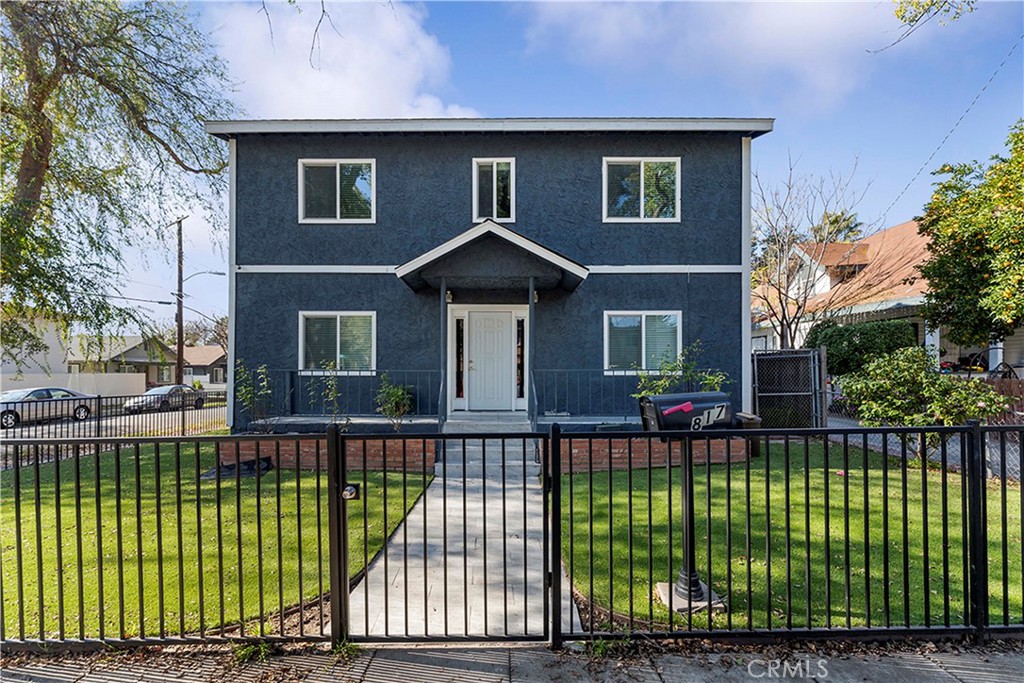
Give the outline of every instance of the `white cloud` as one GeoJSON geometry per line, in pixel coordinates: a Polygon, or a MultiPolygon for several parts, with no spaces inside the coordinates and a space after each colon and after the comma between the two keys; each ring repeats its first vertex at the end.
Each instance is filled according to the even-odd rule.
{"type": "Polygon", "coordinates": [[[240,82],[236,100],[250,118],[329,118],[477,116],[473,109],[445,102],[435,90],[445,88],[451,64],[449,50],[423,28],[426,12],[422,7],[398,3],[331,3],[326,5],[335,28],[325,19],[319,29],[319,40],[311,55],[311,45],[320,15],[320,3],[292,6],[268,1],[272,31],[259,3],[211,4],[203,9],[222,56],[228,60],[232,77],[240,82]]]}
{"type": "MultiPolygon", "coordinates": [[[[576,3],[530,4],[526,10],[532,18],[526,41],[532,51],[560,50],[575,62],[605,70],[616,77],[641,71],[678,79],[712,79],[742,87],[757,98],[783,93],[792,105],[830,108],[857,89],[873,69],[887,61],[886,57],[867,53],[894,40],[897,26],[888,3],[773,2],[715,3],[576,3]]],[[[901,50],[917,49],[923,37],[913,47],[902,43],[901,50]]]]}

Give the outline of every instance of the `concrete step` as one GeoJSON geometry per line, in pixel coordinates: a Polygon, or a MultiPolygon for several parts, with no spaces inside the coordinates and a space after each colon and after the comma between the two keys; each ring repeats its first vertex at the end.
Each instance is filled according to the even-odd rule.
{"type": "Polygon", "coordinates": [[[529,422],[517,423],[497,423],[487,424],[471,422],[446,422],[442,433],[447,434],[465,434],[488,433],[521,433],[530,432],[531,428],[529,422]]]}

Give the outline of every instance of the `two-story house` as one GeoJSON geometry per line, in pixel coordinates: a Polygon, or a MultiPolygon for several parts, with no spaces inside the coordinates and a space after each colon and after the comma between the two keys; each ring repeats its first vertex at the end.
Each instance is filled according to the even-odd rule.
{"type": "Polygon", "coordinates": [[[382,373],[413,388],[417,413],[447,416],[460,411],[523,411],[533,414],[614,415],[635,385],[635,375],[699,339],[704,364],[725,370],[733,380],[728,388],[737,409],[750,407],[750,141],[772,129],[773,120],[672,118],[616,119],[317,120],[208,122],[207,132],[228,141],[230,165],[230,370],[240,359],[250,368],[266,364],[274,378],[275,396],[294,412],[315,411],[303,388],[327,369],[339,376],[347,413],[372,414],[372,390],[382,373]]]}

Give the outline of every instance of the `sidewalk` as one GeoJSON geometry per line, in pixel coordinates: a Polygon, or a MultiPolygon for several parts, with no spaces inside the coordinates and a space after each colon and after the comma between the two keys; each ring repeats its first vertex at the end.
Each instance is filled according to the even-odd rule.
{"type": "MultiPolygon", "coordinates": [[[[365,578],[350,592],[350,633],[355,636],[421,636],[425,635],[543,637],[548,608],[544,574],[544,497],[539,465],[534,459],[530,443],[490,441],[447,442],[443,459],[438,463],[433,481],[391,536],[383,551],[370,563],[365,578]]],[[[554,567],[562,582],[563,630],[579,630],[579,619],[565,573],[554,567]]]]}
{"type": "Polygon", "coordinates": [[[230,652],[152,650],[96,655],[24,659],[0,670],[0,679],[14,683],[46,683],[71,680],[80,683],[181,681],[209,683],[302,681],[312,683],[343,681],[384,682],[388,683],[462,681],[485,683],[504,681],[644,681],[682,683],[708,681],[802,680],[849,682],[880,681],[887,683],[1019,683],[1024,677],[1024,652],[992,652],[920,651],[831,655],[806,651],[789,653],[784,664],[773,660],[772,650],[721,654],[638,654],[625,659],[593,657],[584,653],[553,652],[541,646],[483,647],[365,647],[349,662],[318,648],[271,657],[267,661],[236,664],[230,652]]]}

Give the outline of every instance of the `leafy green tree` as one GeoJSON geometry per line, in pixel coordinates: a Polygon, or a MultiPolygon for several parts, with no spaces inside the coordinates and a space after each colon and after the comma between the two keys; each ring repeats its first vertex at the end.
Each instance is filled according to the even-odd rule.
{"type": "Polygon", "coordinates": [[[146,326],[141,315],[118,302],[123,247],[163,237],[164,227],[177,213],[201,204],[215,216],[216,194],[224,185],[225,148],[203,131],[204,119],[231,116],[225,64],[216,54],[207,35],[195,27],[191,10],[185,5],[166,2],[121,3],[115,0],[90,0],[86,2],[5,2],[0,5],[0,48],[2,83],[2,205],[0,209],[0,297],[2,357],[18,364],[42,346],[43,321],[55,323],[64,333],[73,322],[95,332],[107,327],[146,326]]]}
{"type": "Polygon", "coordinates": [[[841,210],[834,212],[825,212],[818,223],[811,227],[811,236],[815,242],[848,242],[859,240],[862,236],[863,222],[859,220],[855,212],[841,210]]]}
{"type": "Polygon", "coordinates": [[[944,23],[952,22],[973,11],[977,0],[893,0],[895,16],[907,27],[911,28],[937,17],[944,23]]]}
{"type": "Polygon", "coordinates": [[[922,312],[930,325],[946,325],[950,341],[967,346],[984,344],[992,340],[1002,340],[1024,323],[1024,119],[1011,128],[1008,140],[1009,157],[994,157],[987,167],[976,162],[944,166],[935,173],[947,177],[939,183],[919,222],[919,232],[929,238],[930,259],[918,268],[930,285],[922,312]]]}
{"type": "Polygon", "coordinates": [[[903,41],[924,25],[933,19],[938,18],[940,24],[947,24],[957,20],[963,16],[974,11],[978,0],[892,0],[894,7],[894,15],[904,26],[903,32],[887,47],[891,47],[903,41]]]}

